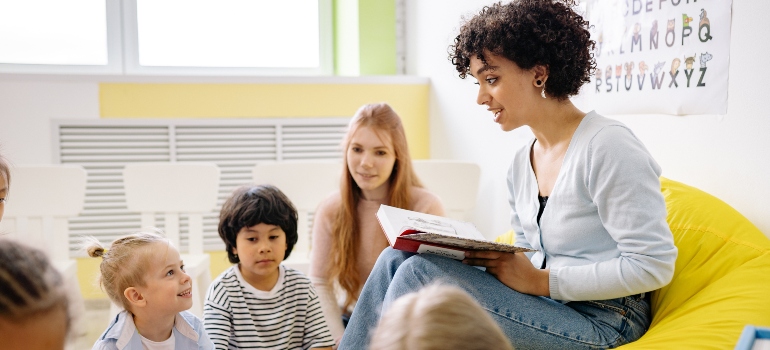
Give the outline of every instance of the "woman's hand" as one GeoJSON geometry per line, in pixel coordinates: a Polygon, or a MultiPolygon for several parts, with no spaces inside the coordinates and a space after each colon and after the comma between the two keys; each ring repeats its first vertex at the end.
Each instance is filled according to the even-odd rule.
{"type": "Polygon", "coordinates": [[[486,268],[486,272],[491,274],[508,287],[522,293],[540,296],[550,296],[549,287],[549,269],[542,270],[535,268],[525,254],[521,253],[509,253],[493,251],[468,251],[465,255],[464,264],[475,266],[482,266],[486,268]]]}

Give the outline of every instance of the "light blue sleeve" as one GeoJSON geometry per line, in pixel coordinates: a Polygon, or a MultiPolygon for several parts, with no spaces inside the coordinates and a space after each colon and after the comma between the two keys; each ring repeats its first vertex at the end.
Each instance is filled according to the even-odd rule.
{"type": "Polygon", "coordinates": [[[214,345],[211,339],[209,338],[202,321],[195,316],[195,325],[194,329],[199,336],[198,342],[198,346],[199,350],[214,350],[214,345]]]}
{"type": "Polygon", "coordinates": [[[550,280],[551,298],[565,300],[595,300],[615,298],[651,291],[666,285],[672,279],[677,252],[670,229],[666,221],[666,206],[660,190],[660,168],[641,142],[625,126],[607,126],[597,133],[590,142],[588,153],[587,187],[590,195],[597,208],[602,225],[617,244],[619,257],[586,265],[562,267],[555,271],[551,269],[550,280]]]}

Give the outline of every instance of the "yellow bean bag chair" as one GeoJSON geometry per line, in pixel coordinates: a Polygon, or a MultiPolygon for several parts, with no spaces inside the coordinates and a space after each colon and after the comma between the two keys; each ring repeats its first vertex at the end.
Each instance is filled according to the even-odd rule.
{"type": "MultiPolygon", "coordinates": [[[[637,341],[620,347],[625,350],[640,349],[730,349],[734,348],[745,325],[770,326],[770,240],[742,215],[722,201],[698,189],[661,177],[661,189],[666,201],[668,213],[667,219],[679,251],[674,276],[670,284],[652,293],[652,323],[647,333],[637,341]]],[[[497,238],[496,241],[512,243],[515,236],[510,232],[497,238]]]]}

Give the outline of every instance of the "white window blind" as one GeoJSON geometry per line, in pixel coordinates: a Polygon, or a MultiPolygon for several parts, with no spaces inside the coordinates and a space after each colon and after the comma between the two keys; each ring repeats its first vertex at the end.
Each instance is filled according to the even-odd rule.
{"type": "MultiPolygon", "coordinates": [[[[305,160],[339,160],[343,156],[339,146],[350,118],[284,118],[280,119],[206,120],[108,120],[86,121],[58,120],[53,122],[54,160],[64,164],[79,164],[88,172],[85,207],[80,216],[69,221],[71,254],[79,254],[79,237],[83,235],[95,236],[105,244],[120,236],[140,229],[140,213],[130,212],[126,207],[122,176],[124,165],[135,162],[154,162],[199,161],[212,162],[220,166],[221,174],[218,208],[204,217],[204,244],[207,250],[225,249],[217,233],[218,213],[220,206],[235,187],[252,182],[252,167],[262,161],[305,160]]],[[[180,221],[180,243],[183,251],[187,244],[187,223],[184,215],[180,221]]],[[[156,226],[163,228],[163,216],[157,215],[156,226]]]]}

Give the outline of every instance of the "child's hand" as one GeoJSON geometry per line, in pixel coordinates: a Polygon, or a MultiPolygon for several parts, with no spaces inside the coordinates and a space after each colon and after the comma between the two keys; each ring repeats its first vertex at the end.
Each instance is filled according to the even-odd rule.
{"type": "Polygon", "coordinates": [[[491,274],[508,287],[522,293],[540,296],[550,296],[549,285],[549,269],[542,270],[535,268],[525,254],[521,253],[508,253],[493,251],[468,251],[465,258],[462,262],[469,265],[486,267],[486,272],[491,274]]]}

